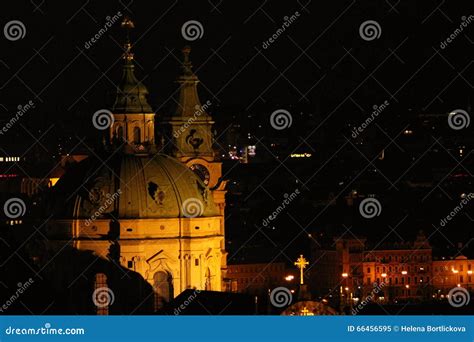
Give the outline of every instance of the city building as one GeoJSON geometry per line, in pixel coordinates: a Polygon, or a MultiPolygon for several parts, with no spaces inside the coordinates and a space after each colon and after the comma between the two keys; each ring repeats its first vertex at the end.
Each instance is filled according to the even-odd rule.
{"type": "Polygon", "coordinates": [[[296,269],[288,269],[287,265],[283,262],[276,262],[274,263],[262,263],[240,264],[234,264],[228,265],[227,274],[227,278],[230,284],[230,290],[234,292],[255,294],[260,293],[264,293],[276,287],[281,286],[293,287],[297,282],[296,269]]]}
{"type": "Polygon", "coordinates": [[[311,288],[319,297],[331,297],[342,296],[346,298],[361,298],[370,294],[375,286],[383,285],[383,291],[380,291],[379,296],[382,301],[415,300],[426,300],[432,295],[433,287],[433,272],[432,249],[424,234],[420,232],[414,242],[395,243],[377,246],[373,250],[368,246],[365,239],[354,238],[350,239],[336,239],[332,248],[313,246],[313,259],[316,263],[311,276],[311,288]]]}
{"type": "Polygon", "coordinates": [[[461,287],[465,288],[469,291],[473,291],[473,278],[474,260],[468,258],[462,255],[447,260],[443,258],[442,259],[433,261],[433,286],[436,290],[434,294],[438,297],[442,298],[447,295],[452,288],[457,287],[461,287]]]}

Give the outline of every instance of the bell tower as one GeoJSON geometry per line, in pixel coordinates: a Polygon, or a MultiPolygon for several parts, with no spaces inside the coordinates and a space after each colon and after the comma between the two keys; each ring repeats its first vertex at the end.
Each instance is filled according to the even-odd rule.
{"type": "Polygon", "coordinates": [[[124,18],[121,24],[126,33],[126,39],[124,44],[123,65],[122,79],[119,84],[112,109],[114,119],[114,123],[110,127],[110,143],[113,145],[123,145],[126,152],[133,153],[151,153],[155,151],[154,113],[147,100],[148,92],[147,88],[136,78],[135,74],[134,55],[131,51],[132,45],[130,41],[130,32],[134,27],[134,23],[128,18],[124,18]]]}
{"type": "MultiPolygon", "coordinates": [[[[212,133],[213,119],[208,111],[212,103],[208,101],[202,103],[199,97],[197,88],[199,81],[197,75],[193,72],[190,57],[191,48],[187,46],[182,49],[183,59],[181,66],[182,74],[178,77],[179,91],[174,112],[160,119],[159,130],[161,137],[162,148],[164,152],[178,159],[198,175],[211,191],[215,204],[218,206],[221,218],[221,232],[224,236],[225,187],[227,182],[222,177],[222,164],[219,160],[213,148],[214,142],[214,137],[212,133]]],[[[221,248],[223,255],[221,269],[225,278],[226,260],[225,244],[221,248]]]]}

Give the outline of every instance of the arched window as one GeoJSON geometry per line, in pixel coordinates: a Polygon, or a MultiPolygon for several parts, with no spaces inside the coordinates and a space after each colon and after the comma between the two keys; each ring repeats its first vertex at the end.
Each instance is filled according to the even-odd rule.
{"type": "Polygon", "coordinates": [[[206,291],[210,291],[212,290],[211,281],[211,272],[209,268],[207,268],[205,278],[205,289],[206,291]]]}
{"type": "Polygon", "coordinates": [[[165,304],[169,302],[173,295],[172,276],[167,272],[163,271],[159,271],[154,274],[153,281],[154,279],[153,287],[155,294],[155,310],[162,308],[165,304]]]}
{"type": "Polygon", "coordinates": [[[141,141],[141,131],[139,127],[134,127],[133,132],[133,141],[135,144],[139,144],[141,141]]]}

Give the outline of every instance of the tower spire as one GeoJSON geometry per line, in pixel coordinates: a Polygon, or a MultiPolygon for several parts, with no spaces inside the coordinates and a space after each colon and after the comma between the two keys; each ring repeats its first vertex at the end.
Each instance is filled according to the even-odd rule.
{"type": "MultiPolygon", "coordinates": [[[[197,86],[200,81],[192,69],[192,64],[190,60],[190,56],[191,50],[190,46],[186,46],[182,49],[183,57],[181,67],[183,71],[182,75],[178,77],[177,81],[180,85],[180,90],[178,102],[175,114],[176,117],[191,117],[195,116],[196,111],[203,109],[198,95],[197,86]]],[[[207,117],[209,116],[205,111],[202,116],[207,117]]]]}
{"type": "Polygon", "coordinates": [[[147,100],[148,90],[135,76],[134,54],[132,51],[132,46],[130,34],[135,25],[129,18],[125,17],[122,22],[121,26],[125,33],[125,40],[123,46],[123,65],[122,77],[116,91],[115,101],[112,107],[112,112],[114,116],[114,123],[110,128],[110,141],[112,145],[121,145],[126,153],[153,153],[156,151],[155,144],[154,113],[147,100]]]}
{"type": "Polygon", "coordinates": [[[148,89],[135,77],[134,53],[131,51],[132,45],[130,38],[130,33],[134,26],[133,21],[126,16],[120,25],[125,32],[125,41],[123,47],[124,50],[123,57],[124,62],[121,82],[119,84],[114,104],[111,110],[115,113],[148,113],[153,111],[147,101],[148,89]]]}

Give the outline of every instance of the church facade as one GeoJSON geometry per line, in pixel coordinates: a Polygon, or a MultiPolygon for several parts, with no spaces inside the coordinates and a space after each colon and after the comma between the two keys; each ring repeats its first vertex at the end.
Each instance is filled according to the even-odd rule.
{"type": "MultiPolygon", "coordinates": [[[[201,103],[197,91],[199,80],[192,70],[189,58],[190,48],[184,48],[183,74],[178,78],[179,94],[175,111],[158,116],[153,111],[147,100],[148,90],[135,76],[134,57],[128,37],[125,46],[123,73],[116,95],[114,104],[110,109],[110,124],[106,134],[104,151],[90,156],[73,167],[59,180],[54,189],[55,196],[52,208],[53,219],[48,222],[47,232],[50,243],[58,249],[66,244],[80,251],[89,251],[105,260],[109,260],[120,267],[140,274],[153,289],[155,310],[161,307],[186,289],[222,291],[226,267],[224,212],[225,208],[225,182],[222,178],[221,163],[217,160],[213,149],[212,118],[207,112],[208,105],[201,103]]],[[[102,285],[108,287],[106,271],[97,276],[102,285]]],[[[121,26],[128,32],[134,24],[126,18],[121,26]]]]}

